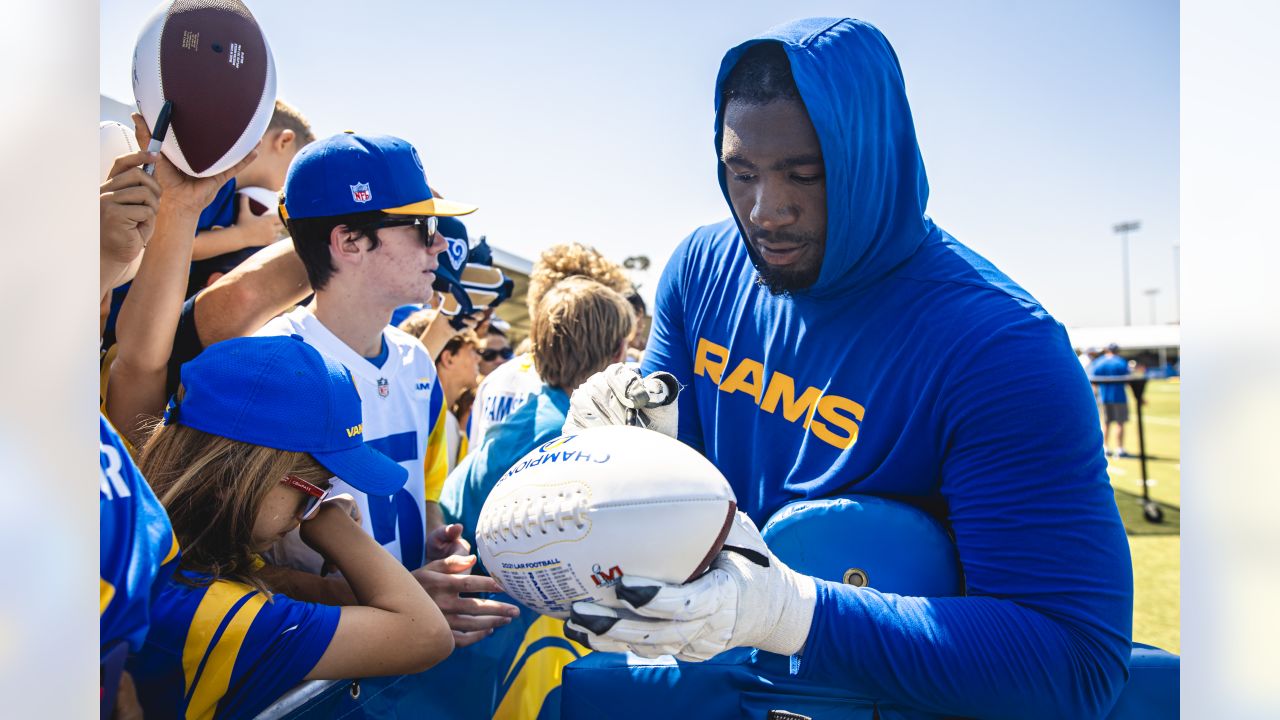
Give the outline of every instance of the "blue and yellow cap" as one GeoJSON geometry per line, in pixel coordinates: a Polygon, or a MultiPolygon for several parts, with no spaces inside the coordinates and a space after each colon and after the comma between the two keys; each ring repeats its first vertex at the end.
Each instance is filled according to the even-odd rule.
{"type": "Polygon", "coordinates": [[[347,368],[321,354],[297,336],[284,336],[236,338],[213,344],[181,368],[182,401],[172,400],[164,418],[166,423],[174,422],[224,438],[286,451],[307,452],[332,473],[359,490],[372,495],[391,495],[406,484],[408,471],[364,442],[361,400],[347,368]]]}
{"type": "Polygon", "coordinates": [[[405,140],[391,136],[369,136],[346,132],[313,142],[302,148],[292,161],[286,177],[281,213],[284,219],[323,217],[372,211],[411,216],[459,216],[475,212],[476,206],[434,197],[428,184],[422,162],[415,148],[405,140]]]}

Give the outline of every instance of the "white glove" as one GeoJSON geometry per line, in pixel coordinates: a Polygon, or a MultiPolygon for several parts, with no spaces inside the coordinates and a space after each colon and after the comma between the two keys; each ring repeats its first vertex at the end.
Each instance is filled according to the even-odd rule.
{"type": "Polygon", "coordinates": [[[813,578],[791,570],[769,551],[754,523],[741,511],[709,573],[679,586],[627,575],[622,577],[616,590],[621,602],[600,603],[574,602],[565,631],[566,636],[597,651],[630,652],[649,658],[671,654],[682,660],[703,661],[733,647],[753,647],[783,655],[794,655],[802,649],[809,632],[816,603],[816,587],[813,578]]]}
{"type": "Polygon", "coordinates": [[[674,375],[666,372],[656,372],[644,377],[624,363],[616,363],[593,375],[572,393],[569,412],[562,431],[566,435],[572,435],[590,427],[606,425],[633,425],[657,431],[674,438],[677,434],[678,410],[675,401],[681,388],[674,375]]]}

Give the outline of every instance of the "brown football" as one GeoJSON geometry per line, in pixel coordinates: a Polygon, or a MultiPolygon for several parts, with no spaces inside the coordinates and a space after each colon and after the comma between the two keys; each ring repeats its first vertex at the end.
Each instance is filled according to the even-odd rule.
{"type": "Polygon", "coordinates": [[[252,13],[240,0],[173,0],[162,3],[144,26],[136,43],[133,61],[133,85],[136,104],[151,129],[165,101],[172,101],[171,124],[161,152],[183,172],[201,178],[225,171],[245,157],[259,143],[274,110],[276,87],[274,62],[266,38],[252,13]]]}

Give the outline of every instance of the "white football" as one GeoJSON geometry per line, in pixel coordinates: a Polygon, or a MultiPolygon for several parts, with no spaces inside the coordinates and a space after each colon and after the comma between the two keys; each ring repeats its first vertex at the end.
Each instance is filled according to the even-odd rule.
{"type": "Polygon", "coordinates": [[[139,152],[139,147],[133,130],[116,121],[101,121],[100,126],[100,182],[106,182],[110,177],[110,172],[118,156],[139,152]]]}
{"type": "MultiPolygon", "coordinates": [[[[101,121],[100,126],[100,177],[102,182],[106,183],[117,157],[140,151],[133,129],[114,121],[101,121]]],[[[135,277],[140,265],[145,249],[140,249],[128,267],[114,283],[117,287],[131,281],[135,277]]]]}
{"type": "Polygon", "coordinates": [[[551,440],[526,455],[503,475],[484,503],[476,525],[477,552],[486,569],[509,595],[537,612],[559,618],[566,618],[574,600],[613,600],[617,581],[625,574],[682,584],[702,574],[720,549],[733,522],[737,498],[721,473],[697,451],[660,433],[628,426],[603,426],[551,440]]]}

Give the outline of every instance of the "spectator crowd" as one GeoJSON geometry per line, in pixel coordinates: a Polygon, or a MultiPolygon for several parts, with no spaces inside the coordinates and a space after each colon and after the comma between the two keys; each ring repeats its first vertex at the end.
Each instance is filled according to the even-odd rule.
{"type": "MultiPolygon", "coordinates": [[[[104,711],[120,716],[252,716],[301,681],[419,673],[474,645],[491,644],[491,673],[463,673],[470,692],[439,692],[453,682],[448,665],[421,676],[422,696],[450,703],[449,716],[486,717],[500,704],[541,703],[563,662],[548,654],[528,660],[526,690],[499,697],[496,691],[536,615],[500,599],[497,583],[475,571],[471,530],[487,491],[510,462],[560,430],[569,391],[612,361],[635,360],[644,303],[619,266],[580,242],[551,246],[534,263],[526,298],[532,332],[524,338],[483,302],[459,313],[436,287],[447,232],[469,242],[461,217],[476,208],[443,199],[428,186],[413,146],[397,137],[346,133],[318,140],[300,110],[277,99],[272,120],[257,149],[228,171],[202,179],[183,174],[162,154],[140,150],[115,158],[101,186],[101,614],[104,711]],[[343,172],[352,153],[381,167],[389,185],[357,207],[317,179],[343,172]],[[278,192],[281,208],[263,208],[237,189],[250,186],[278,192]]],[[[147,148],[150,129],[134,114],[138,147],[147,148]]]]}

